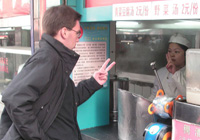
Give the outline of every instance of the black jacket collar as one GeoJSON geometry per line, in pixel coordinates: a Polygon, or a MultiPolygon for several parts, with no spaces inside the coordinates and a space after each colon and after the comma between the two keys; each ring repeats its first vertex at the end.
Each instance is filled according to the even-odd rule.
{"type": "Polygon", "coordinates": [[[71,50],[66,47],[60,42],[51,36],[47,34],[44,33],[42,36],[42,41],[41,40],[40,43],[40,47],[43,47],[43,45],[41,45],[42,42],[43,41],[47,42],[52,48],[56,50],[56,51],[64,61],[66,65],[67,64],[71,64],[67,66],[70,70],[72,70],[77,62],[80,56],[80,55],[75,52],[76,51],[71,50]]]}

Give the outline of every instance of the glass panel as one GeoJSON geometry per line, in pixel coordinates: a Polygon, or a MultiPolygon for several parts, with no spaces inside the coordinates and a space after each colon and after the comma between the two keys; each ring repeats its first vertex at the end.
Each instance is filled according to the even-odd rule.
{"type": "MultiPolygon", "coordinates": [[[[0,27],[0,92],[2,92],[9,83],[14,77],[17,73],[21,65],[24,64],[26,60],[30,57],[31,53],[31,47],[30,42],[31,44],[30,29],[30,25],[28,26],[17,26],[17,27],[13,25],[12,27],[0,27]]],[[[5,20],[1,19],[2,22],[5,22],[5,20]]]]}
{"type": "Polygon", "coordinates": [[[191,43],[191,46],[198,48],[199,46],[199,41],[200,21],[196,20],[197,21],[191,20],[166,20],[158,21],[154,20],[154,21],[129,21],[124,22],[120,21],[116,22],[116,64],[117,62],[116,68],[116,72],[127,72],[139,74],[150,75],[155,75],[150,65],[151,62],[156,61],[157,69],[166,65],[166,55],[168,47],[168,42],[171,35],[175,33],[180,33],[185,35],[191,43]]]}
{"type": "Polygon", "coordinates": [[[31,54],[31,47],[30,42],[31,44],[30,27],[30,0],[21,1],[15,0],[1,0],[1,6],[0,4],[1,9],[0,22],[0,115],[3,109],[3,104],[1,101],[1,94],[2,92],[11,81],[17,73],[19,69],[22,65],[28,58],[31,54]]]}
{"type": "MultiPolygon", "coordinates": [[[[12,52],[6,53],[2,52],[1,53],[2,49],[0,49],[0,89],[1,93],[2,91],[11,81],[14,77],[19,71],[22,67],[24,63],[29,57],[31,55],[20,54],[12,53],[12,52]]],[[[22,49],[17,49],[16,51],[18,50],[23,51],[22,49]]],[[[11,50],[13,51],[11,48],[10,52],[11,50]]]]}

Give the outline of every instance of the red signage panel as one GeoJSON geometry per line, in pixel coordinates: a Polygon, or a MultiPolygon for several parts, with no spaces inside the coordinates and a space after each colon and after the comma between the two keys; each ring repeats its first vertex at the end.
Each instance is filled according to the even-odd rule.
{"type": "Polygon", "coordinates": [[[0,18],[12,17],[14,16],[25,15],[29,15],[30,11],[30,0],[0,0],[0,18]]]}
{"type": "Polygon", "coordinates": [[[85,0],[85,7],[88,8],[93,7],[106,6],[110,6],[114,4],[126,3],[141,2],[145,2],[160,1],[166,1],[164,0],[85,0]]]}

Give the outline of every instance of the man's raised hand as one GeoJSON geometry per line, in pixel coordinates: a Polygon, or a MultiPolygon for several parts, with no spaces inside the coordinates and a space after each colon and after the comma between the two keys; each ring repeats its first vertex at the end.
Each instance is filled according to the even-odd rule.
{"type": "Polygon", "coordinates": [[[104,63],[100,69],[93,74],[94,79],[101,85],[102,85],[107,81],[108,71],[117,63],[113,62],[108,66],[107,66],[110,61],[110,58],[108,58],[104,63]]]}

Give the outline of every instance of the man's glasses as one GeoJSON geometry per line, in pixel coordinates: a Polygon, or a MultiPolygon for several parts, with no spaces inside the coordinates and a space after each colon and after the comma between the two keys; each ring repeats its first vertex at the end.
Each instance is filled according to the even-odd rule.
{"type": "Polygon", "coordinates": [[[68,29],[72,31],[76,32],[77,37],[80,39],[81,35],[81,31],[76,31],[70,28],[65,27],[68,29]]]}

